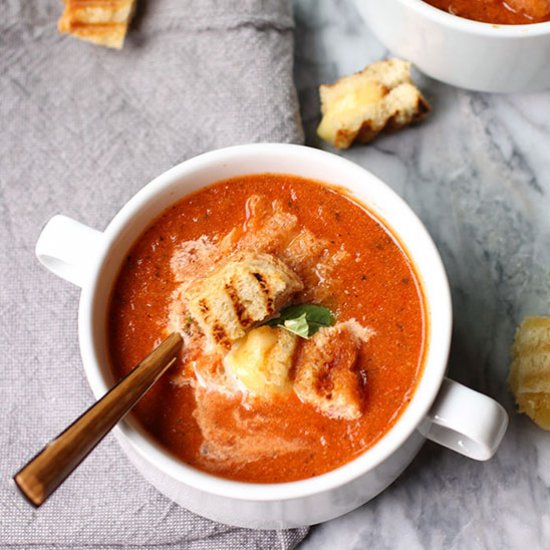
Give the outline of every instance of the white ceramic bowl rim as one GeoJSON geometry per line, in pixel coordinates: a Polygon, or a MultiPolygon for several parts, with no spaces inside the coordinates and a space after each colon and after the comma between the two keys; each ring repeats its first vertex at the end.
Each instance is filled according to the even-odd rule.
{"type": "Polygon", "coordinates": [[[477,21],[454,15],[429,4],[423,0],[397,0],[401,3],[415,10],[427,18],[442,25],[456,28],[456,29],[475,34],[496,37],[522,37],[527,34],[531,36],[538,35],[550,34],[550,21],[515,25],[511,24],[507,25],[483,22],[477,21]]]}
{"type": "MultiPolygon", "coordinates": [[[[139,454],[174,479],[204,492],[236,499],[264,501],[288,500],[320,493],[348,483],[380,464],[400,447],[420,424],[437,395],[446,370],[452,323],[450,292],[444,268],[437,250],[425,228],[405,202],[383,182],[359,166],[334,154],[298,145],[276,144],[254,144],[231,147],[209,152],[186,161],[162,174],[145,186],[124,205],[104,232],[107,242],[112,244],[136,212],[162,189],[168,187],[188,174],[207,167],[213,163],[221,164],[248,156],[274,154],[298,157],[305,162],[326,161],[327,156],[332,157],[330,162],[341,166],[342,174],[360,172],[363,177],[368,176],[370,184],[384,188],[384,193],[392,195],[392,201],[409,212],[423,248],[430,254],[431,272],[442,291],[436,303],[430,303],[430,343],[437,332],[437,345],[429,345],[424,360],[424,370],[411,400],[394,425],[375,445],[350,462],[336,469],[310,479],[285,483],[259,484],[234,481],[220,478],[190,467],[171,455],[140,429],[136,423],[130,420],[119,423],[118,430],[139,454]]],[[[108,390],[108,383],[99,370],[99,357],[93,343],[92,314],[95,294],[103,289],[98,287],[100,270],[109,252],[108,247],[90,274],[92,283],[83,287],[79,310],[79,334],[81,354],[89,382],[97,398],[108,390]]]]}

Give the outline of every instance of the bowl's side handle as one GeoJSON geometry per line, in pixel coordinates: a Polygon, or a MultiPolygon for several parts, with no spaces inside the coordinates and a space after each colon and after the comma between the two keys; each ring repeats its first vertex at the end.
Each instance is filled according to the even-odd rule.
{"type": "Polygon", "coordinates": [[[447,378],[445,378],[435,401],[424,420],[419,427],[419,431],[428,439],[468,457],[478,460],[487,460],[494,455],[506,431],[508,423],[508,415],[502,406],[493,399],[447,378]]]}
{"type": "Polygon", "coordinates": [[[92,268],[104,246],[104,234],[101,232],[63,215],[56,215],[49,220],[43,229],[39,237],[35,248],[35,252],[38,259],[47,269],[56,275],[82,288],[86,284],[92,268]]]}

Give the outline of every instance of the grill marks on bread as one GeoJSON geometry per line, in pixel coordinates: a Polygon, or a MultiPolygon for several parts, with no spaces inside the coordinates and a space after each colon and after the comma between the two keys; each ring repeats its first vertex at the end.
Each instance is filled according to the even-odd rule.
{"type": "Polygon", "coordinates": [[[360,72],[340,79],[332,85],[320,85],[321,110],[323,117],[317,131],[319,136],[336,147],[344,149],[350,147],[353,142],[370,143],[381,131],[395,131],[424,119],[430,109],[429,104],[411,80],[410,71],[410,63],[399,59],[390,59],[371,64],[360,72]]]}
{"type": "Polygon", "coordinates": [[[539,426],[544,429],[550,430],[550,317],[527,317],[517,329],[512,350],[512,360],[508,382],[516,400],[520,412],[525,413],[539,426]]]}
{"type": "Polygon", "coordinates": [[[236,340],[242,337],[253,325],[262,321],[277,311],[292,298],[295,293],[303,289],[303,284],[296,274],[277,258],[267,253],[241,253],[233,258],[212,274],[191,284],[183,294],[189,312],[212,344],[227,348],[236,340]]]}

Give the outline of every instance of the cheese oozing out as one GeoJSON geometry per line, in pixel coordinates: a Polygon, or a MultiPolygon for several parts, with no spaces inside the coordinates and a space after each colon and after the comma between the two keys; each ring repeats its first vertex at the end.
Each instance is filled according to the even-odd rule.
{"type": "Polygon", "coordinates": [[[297,344],[298,337],[284,329],[278,327],[262,326],[249,331],[243,338],[235,342],[223,361],[226,371],[237,380],[238,384],[247,392],[259,396],[269,397],[275,393],[288,393],[292,388],[292,381],[288,378],[297,344]]]}
{"type": "Polygon", "coordinates": [[[320,85],[321,110],[323,116],[317,131],[320,138],[339,148],[347,148],[355,141],[362,143],[368,143],[384,130],[397,130],[412,123],[422,120],[430,108],[426,100],[412,82],[410,75],[410,63],[397,59],[391,59],[369,65],[361,72],[341,78],[332,85],[320,85]]]}

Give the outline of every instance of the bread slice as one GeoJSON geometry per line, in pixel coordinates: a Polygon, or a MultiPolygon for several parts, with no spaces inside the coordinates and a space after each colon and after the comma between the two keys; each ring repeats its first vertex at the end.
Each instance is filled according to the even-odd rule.
{"type": "Polygon", "coordinates": [[[391,59],[370,64],[361,72],[342,78],[332,85],[321,85],[320,90],[322,119],[317,131],[320,138],[339,148],[348,148],[353,142],[368,143],[384,130],[397,130],[415,122],[421,121],[430,110],[429,104],[412,82],[410,75],[410,63],[399,59],[391,59]]]}
{"type": "Polygon", "coordinates": [[[298,353],[295,369],[294,390],[301,401],[311,404],[322,413],[330,417],[351,420],[359,418],[363,411],[364,381],[357,364],[360,345],[360,340],[348,325],[340,323],[334,326],[320,329],[312,338],[305,342],[298,353]]]}
{"type": "Polygon", "coordinates": [[[550,317],[528,317],[522,323],[517,330],[512,350],[512,360],[508,382],[515,397],[520,412],[525,413],[538,425],[545,429],[550,430],[550,317]]]}
{"type": "Polygon", "coordinates": [[[276,312],[291,299],[294,294],[303,289],[303,284],[296,274],[281,261],[269,254],[249,252],[234,257],[209,276],[194,282],[181,294],[190,314],[213,345],[229,348],[232,343],[245,335],[246,331],[276,312]]]}
{"type": "Polygon", "coordinates": [[[65,9],[58,23],[58,31],[71,34],[77,38],[105,46],[118,49],[122,48],[130,20],[135,9],[136,0],[65,0],[65,9]]]}

